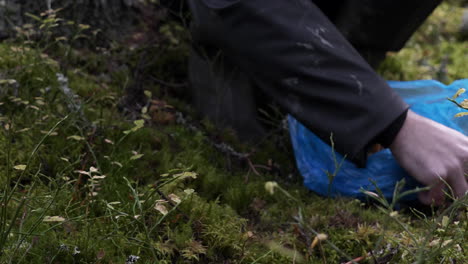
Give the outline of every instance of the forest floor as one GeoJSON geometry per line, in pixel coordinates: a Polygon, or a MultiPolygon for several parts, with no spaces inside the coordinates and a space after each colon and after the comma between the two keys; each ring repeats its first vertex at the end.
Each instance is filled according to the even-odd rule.
{"type": "MultiPolygon", "coordinates": [[[[144,42],[142,33],[136,33],[128,42],[103,48],[83,48],[96,31],[86,26],[58,20],[53,13],[36,16],[37,24],[28,24],[18,29],[18,38],[0,42],[0,160],[0,233],[0,263],[392,263],[468,263],[468,224],[467,197],[444,207],[424,211],[408,208],[396,211],[381,200],[373,202],[346,198],[329,198],[318,196],[304,187],[297,171],[287,131],[281,129],[256,145],[240,143],[232,131],[220,130],[205,120],[200,120],[183,97],[186,77],[185,68],[189,47],[185,29],[175,22],[159,24],[157,42],[144,42]],[[72,36],[55,36],[54,30],[57,25],[71,28],[72,36]],[[140,98],[124,97],[131,88],[142,91],[140,98]]],[[[468,76],[468,44],[457,33],[463,8],[447,3],[441,5],[401,52],[390,55],[378,71],[388,80],[437,79],[448,83],[468,76]]]]}

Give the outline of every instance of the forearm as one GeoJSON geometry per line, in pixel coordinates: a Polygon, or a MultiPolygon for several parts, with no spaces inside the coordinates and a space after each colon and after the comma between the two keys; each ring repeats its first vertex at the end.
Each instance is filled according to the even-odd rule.
{"type": "Polygon", "coordinates": [[[221,49],[236,64],[253,79],[260,88],[306,126],[327,142],[332,134],[336,149],[349,157],[356,157],[388,127],[407,110],[408,106],[401,99],[373,70],[314,4],[294,5],[285,1],[271,1],[266,8],[263,1],[240,1],[228,8],[206,13],[215,17],[209,27],[211,32],[222,32],[226,34],[214,34],[205,38],[207,42],[211,42],[221,49]]]}

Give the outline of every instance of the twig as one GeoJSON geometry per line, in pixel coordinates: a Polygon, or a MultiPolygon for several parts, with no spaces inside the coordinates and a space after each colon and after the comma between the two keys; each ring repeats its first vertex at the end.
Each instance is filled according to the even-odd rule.
{"type": "Polygon", "coordinates": [[[150,75],[150,79],[161,85],[172,88],[181,88],[186,87],[189,85],[186,83],[182,83],[178,84],[170,83],[166,82],[155,77],[150,75]]]}
{"type": "Polygon", "coordinates": [[[258,176],[260,176],[260,173],[258,172],[253,164],[250,159],[246,157],[245,159],[247,162],[251,170],[258,176]]]}
{"type": "Polygon", "coordinates": [[[270,171],[273,169],[270,167],[265,165],[255,164],[254,167],[256,168],[260,168],[270,171]]]}
{"type": "Polygon", "coordinates": [[[364,260],[368,257],[366,256],[360,256],[362,257],[358,257],[352,260],[353,261],[349,261],[345,263],[342,264],[348,264],[359,263],[359,262],[364,260]]]}
{"type": "MultiPolygon", "coordinates": [[[[213,140],[208,136],[204,138],[211,146],[221,153],[225,154],[229,157],[233,157],[242,162],[246,162],[249,168],[249,171],[252,171],[255,175],[259,176],[261,175],[257,169],[257,168],[261,168],[267,170],[271,172],[276,171],[277,167],[276,169],[274,165],[265,165],[253,164],[250,158],[254,152],[246,153],[236,151],[233,147],[223,142],[218,143],[213,140]]],[[[175,112],[176,119],[176,123],[182,125],[192,132],[200,132],[202,131],[199,127],[189,120],[187,120],[181,112],[175,112]]],[[[248,174],[245,178],[245,181],[248,182],[248,174]]]]}

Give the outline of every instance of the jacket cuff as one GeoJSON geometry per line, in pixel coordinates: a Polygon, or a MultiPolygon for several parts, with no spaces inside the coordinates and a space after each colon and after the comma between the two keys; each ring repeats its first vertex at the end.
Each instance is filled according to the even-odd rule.
{"type": "Polygon", "coordinates": [[[376,144],[380,144],[382,147],[387,148],[391,145],[401,129],[406,119],[409,109],[407,109],[397,117],[386,129],[376,136],[376,138],[367,145],[360,151],[354,155],[351,159],[352,162],[356,164],[357,167],[361,168],[365,168],[366,166],[369,149],[376,144]]]}
{"type": "Polygon", "coordinates": [[[408,109],[405,111],[395,120],[381,133],[376,137],[375,142],[376,144],[380,144],[381,145],[385,148],[387,148],[391,145],[398,134],[398,133],[402,127],[406,119],[408,111],[408,109]]]}

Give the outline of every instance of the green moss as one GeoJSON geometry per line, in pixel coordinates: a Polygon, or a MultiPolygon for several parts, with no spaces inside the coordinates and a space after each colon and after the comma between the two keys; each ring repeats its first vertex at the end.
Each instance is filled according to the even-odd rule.
{"type": "MultiPolygon", "coordinates": [[[[254,146],[240,143],[231,133],[219,130],[206,121],[201,121],[200,132],[195,132],[177,123],[162,124],[146,121],[144,126],[128,134],[123,133],[135,127],[134,123],[118,111],[117,103],[126,84],[133,81],[127,66],[111,73],[105,72],[112,80],[102,80],[101,72],[105,55],[87,54],[94,62],[84,63],[76,57],[79,52],[73,52],[66,71],[70,87],[78,97],[82,111],[72,111],[69,106],[69,99],[60,89],[56,74],[65,69],[35,49],[25,49],[20,45],[4,43],[0,45],[0,80],[15,80],[18,85],[6,82],[0,85],[0,121],[2,125],[0,143],[0,182],[5,188],[0,194],[0,220],[6,224],[0,227],[0,263],[123,263],[130,254],[142,257],[138,263],[287,263],[291,262],[324,263],[338,263],[349,260],[344,255],[354,258],[388,246],[401,248],[393,259],[399,263],[414,263],[421,251],[427,262],[447,257],[462,263],[467,259],[456,247],[466,248],[467,215],[463,206],[420,219],[404,212],[390,216],[391,211],[351,199],[330,199],[315,195],[302,186],[302,180],[296,171],[291,149],[286,135],[279,133],[254,146]],[[277,169],[272,171],[260,168],[255,173],[248,162],[225,155],[210,144],[212,135],[239,151],[249,153],[252,164],[272,165],[277,169]],[[448,238],[454,242],[449,247],[436,249],[426,245],[431,242],[448,238]],[[276,181],[282,187],[272,195],[265,190],[266,181],[276,181]],[[316,232],[327,234],[328,239],[311,248],[316,232]],[[40,141],[25,171],[11,167],[26,164],[40,141]],[[53,223],[45,217],[60,216],[53,223]],[[420,242],[428,236],[426,244],[420,242]],[[44,138],[49,131],[54,133],[44,138]]],[[[451,11],[451,6],[443,5],[401,53],[390,56],[380,69],[386,78],[407,80],[435,77],[447,53],[446,77],[449,82],[466,74],[466,45],[451,36],[455,23],[451,20],[442,27],[436,22],[451,11]]],[[[179,52],[187,44],[174,42],[166,55],[150,67],[169,80],[177,79],[168,68],[173,62],[182,68],[187,53],[179,52]]],[[[177,108],[190,112],[181,100],[167,96],[166,100],[177,108]]],[[[122,53],[119,58],[132,66],[138,53],[122,53]]],[[[183,34],[171,25],[165,29],[168,39],[183,34]]],[[[163,90],[152,89],[154,95],[165,94],[163,90]]]]}
{"type": "Polygon", "coordinates": [[[386,79],[393,80],[403,80],[401,81],[424,79],[435,79],[446,83],[450,83],[458,79],[466,78],[466,74],[468,67],[466,62],[468,54],[468,47],[465,42],[457,40],[459,28],[460,28],[463,8],[458,6],[445,3],[440,6],[428,20],[409,41],[404,48],[400,52],[390,54],[378,70],[386,79]]]}

